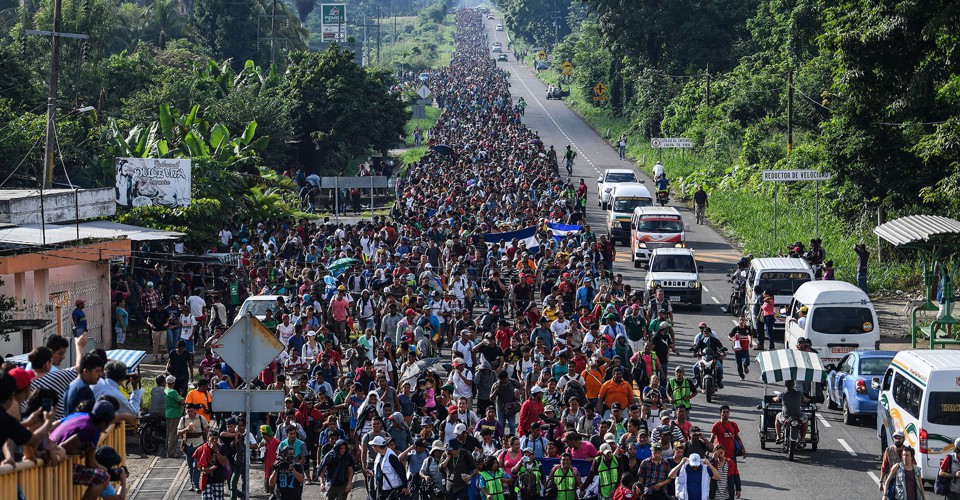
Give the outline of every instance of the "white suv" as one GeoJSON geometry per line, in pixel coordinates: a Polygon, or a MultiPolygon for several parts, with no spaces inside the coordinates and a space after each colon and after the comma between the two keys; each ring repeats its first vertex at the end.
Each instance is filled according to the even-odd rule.
{"type": "Polygon", "coordinates": [[[666,297],[672,305],[681,304],[691,305],[696,310],[700,310],[702,303],[702,286],[699,279],[699,273],[702,269],[695,259],[693,250],[688,248],[657,248],[650,254],[645,281],[648,301],[653,295],[657,287],[663,288],[666,297]]]}

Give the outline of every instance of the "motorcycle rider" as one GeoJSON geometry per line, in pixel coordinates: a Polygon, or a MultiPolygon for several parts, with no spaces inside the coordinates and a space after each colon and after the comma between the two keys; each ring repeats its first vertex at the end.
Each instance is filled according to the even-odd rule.
{"type": "Polygon", "coordinates": [[[665,177],[665,170],[663,166],[660,161],[659,162],[658,160],[653,169],[653,175],[655,179],[661,177],[665,177]]]}
{"type": "Polygon", "coordinates": [[[708,356],[713,356],[716,361],[716,376],[717,388],[722,389],[723,385],[722,381],[723,375],[722,354],[724,347],[722,343],[715,333],[709,328],[704,321],[699,324],[700,331],[694,339],[693,351],[698,360],[693,367],[694,379],[695,383],[699,386],[701,378],[701,365],[700,358],[708,356]]]}
{"type": "Polygon", "coordinates": [[[782,403],[782,410],[777,416],[775,423],[775,430],[777,437],[776,444],[782,444],[784,440],[781,429],[788,419],[795,419],[801,422],[800,442],[802,443],[805,437],[807,430],[807,424],[808,416],[802,412],[802,405],[811,401],[795,388],[795,380],[785,380],[784,384],[786,391],[773,398],[773,401],[782,403]]]}
{"type": "Polygon", "coordinates": [[[657,186],[657,194],[658,200],[661,200],[661,206],[665,203],[667,198],[669,194],[669,180],[662,174],[657,177],[655,182],[657,186]]]}

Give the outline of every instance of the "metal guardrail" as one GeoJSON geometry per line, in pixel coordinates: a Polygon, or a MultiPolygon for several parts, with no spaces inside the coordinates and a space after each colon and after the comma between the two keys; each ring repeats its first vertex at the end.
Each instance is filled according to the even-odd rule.
{"type": "MultiPolygon", "coordinates": [[[[82,465],[85,461],[83,456],[69,456],[65,461],[53,466],[46,465],[43,460],[22,460],[13,466],[7,465],[0,466],[0,498],[18,498],[18,488],[27,498],[41,500],[57,500],[71,498],[82,498],[86,486],[74,486],[72,480],[74,465],[82,465]]],[[[126,453],[126,425],[122,423],[112,426],[101,435],[100,445],[111,446],[117,451],[124,464],[126,453]]]]}

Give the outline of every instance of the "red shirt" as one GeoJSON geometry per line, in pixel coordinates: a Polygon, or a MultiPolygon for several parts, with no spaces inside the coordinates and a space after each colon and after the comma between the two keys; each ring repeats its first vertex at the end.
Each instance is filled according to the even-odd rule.
{"type": "Polygon", "coordinates": [[[716,442],[724,448],[726,456],[732,457],[735,456],[735,437],[740,431],[737,424],[733,421],[722,422],[718,420],[710,430],[716,442]]]}
{"type": "Polygon", "coordinates": [[[514,333],[511,329],[507,328],[505,329],[498,329],[496,332],[496,339],[499,345],[500,349],[505,351],[509,348],[510,344],[510,339],[513,337],[514,333]]]}
{"type": "Polygon", "coordinates": [[[280,443],[275,437],[271,437],[267,442],[264,458],[265,477],[269,478],[272,471],[272,467],[277,457],[278,448],[280,443]]]}
{"type": "Polygon", "coordinates": [[[529,429],[532,423],[540,420],[539,416],[543,411],[543,405],[541,401],[536,401],[532,399],[528,399],[522,403],[519,418],[519,429],[529,429]]]}

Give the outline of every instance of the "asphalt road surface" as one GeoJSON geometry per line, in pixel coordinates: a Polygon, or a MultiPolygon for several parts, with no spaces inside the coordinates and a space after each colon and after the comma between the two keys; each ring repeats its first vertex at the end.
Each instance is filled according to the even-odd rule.
{"type": "MultiPolygon", "coordinates": [[[[857,426],[843,425],[840,414],[821,405],[818,417],[820,439],[817,451],[801,450],[793,462],[788,462],[785,453],[775,450],[761,450],[757,431],[759,412],[756,407],[765,389],[756,372],[752,370],[745,381],[740,382],[731,356],[725,368],[724,388],[709,405],[701,394],[693,400],[692,420],[707,431],[719,417],[719,405],[726,404],[731,407],[731,419],[738,422],[748,455],[740,464],[744,498],[790,500],[851,498],[856,499],[877,498],[880,494],[878,487],[880,445],[875,433],[875,421],[872,416],[857,426]]],[[[514,101],[522,97],[528,104],[523,121],[531,129],[538,131],[545,146],[553,145],[560,156],[568,143],[578,152],[572,179],[583,178],[589,187],[587,222],[596,234],[606,234],[605,214],[596,204],[596,179],[606,168],[635,168],[631,162],[619,160],[618,152],[562,101],[545,99],[546,88],[529,66],[518,64],[508,48],[510,61],[497,63],[511,73],[511,91],[514,101]]],[[[692,225],[692,231],[687,232],[687,242],[704,268],[701,278],[704,292],[702,312],[677,309],[675,316],[679,358],[671,358],[670,367],[680,363],[691,368],[694,360],[684,350],[691,346],[699,322],[704,321],[724,339],[733,325],[733,318],[721,311],[720,304],[726,304],[730,291],[726,274],[740,257],[739,251],[708,225],[696,225],[693,212],[684,206],[670,201],[683,214],[685,222],[692,225]]],[[[625,282],[635,288],[643,286],[644,270],[633,268],[628,247],[619,246],[614,272],[623,274],[625,282]]],[[[507,48],[507,33],[493,30],[498,21],[486,21],[490,42],[499,41],[507,48]]],[[[636,169],[653,191],[652,179],[636,169]]],[[[663,162],[669,178],[669,160],[663,162]]],[[[782,348],[782,336],[776,344],[782,348]]],[[[771,385],[767,390],[782,389],[771,385]]],[[[755,359],[751,366],[756,369],[755,359]]]]}

